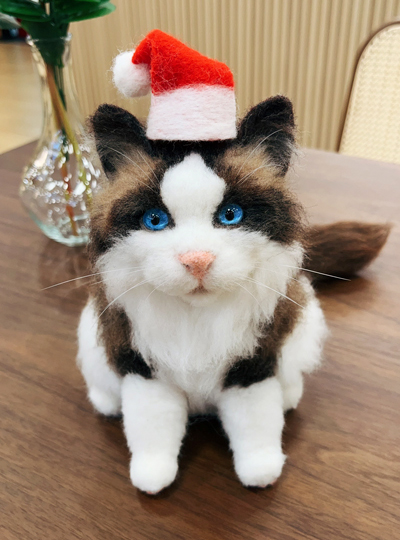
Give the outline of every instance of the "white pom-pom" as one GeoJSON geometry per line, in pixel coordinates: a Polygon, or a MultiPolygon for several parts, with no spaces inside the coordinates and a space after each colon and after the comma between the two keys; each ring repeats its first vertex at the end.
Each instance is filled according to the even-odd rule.
{"type": "Polygon", "coordinates": [[[138,97],[148,94],[151,88],[151,81],[149,67],[147,64],[133,64],[132,61],[134,50],[121,53],[115,58],[112,66],[113,78],[113,82],[117,89],[126,97],[138,97]]]}

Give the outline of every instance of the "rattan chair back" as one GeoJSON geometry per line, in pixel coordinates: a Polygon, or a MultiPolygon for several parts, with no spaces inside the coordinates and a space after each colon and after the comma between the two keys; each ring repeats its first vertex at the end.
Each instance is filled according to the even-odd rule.
{"type": "Polygon", "coordinates": [[[400,163],[400,21],[385,26],[372,36],[360,53],[355,70],[339,145],[340,153],[389,162],[400,163]]]}

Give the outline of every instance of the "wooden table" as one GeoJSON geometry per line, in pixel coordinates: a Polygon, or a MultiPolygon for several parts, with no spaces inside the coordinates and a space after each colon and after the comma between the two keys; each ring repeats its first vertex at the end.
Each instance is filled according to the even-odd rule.
{"type": "MultiPolygon", "coordinates": [[[[85,274],[86,261],[83,249],[66,248],[45,238],[22,210],[17,194],[21,169],[32,147],[27,146],[0,156],[1,328],[0,455],[0,539],[5,540],[48,540],[195,539],[363,540],[400,538],[400,397],[399,325],[400,253],[399,229],[395,227],[380,258],[358,278],[350,282],[333,282],[319,291],[331,330],[322,369],[307,380],[305,396],[297,411],[288,413],[283,445],[289,457],[279,483],[272,490],[249,490],[241,486],[235,476],[227,444],[216,422],[207,421],[191,424],[183,447],[179,479],[172,487],[154,499],[134,490],[128,478],[128,452],[120,423],[96,416],[86,399],[83,381],[75,365],[77,321],[88,292],[79,282],[41,292],[43,287],[85,274]]],[[[400,198],[400,166],[374,162],[317,151],[307,151],[292,180],[314,223],[343,219],[396,222],[399,218],[400,198]]]]}

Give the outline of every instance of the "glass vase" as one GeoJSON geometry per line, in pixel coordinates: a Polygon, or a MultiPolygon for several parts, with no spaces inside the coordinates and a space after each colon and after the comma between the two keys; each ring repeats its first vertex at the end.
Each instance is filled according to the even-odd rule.
{"type": "Polygon", "coordinates": [[[31,160],[24,170],[20,193],[23,204],[34,221],[49,238],[69,246],[77,246],[87,243],[89,230],[89,213],[92,196],[98,188],[100,172],[91,162],[88,148],[84,141],[84,131],[77,101],[70,56],[71,34],[65,37],[52,39],[28,39],[40,78],[43,104],[43,124],[41,136],[31,160]]]}

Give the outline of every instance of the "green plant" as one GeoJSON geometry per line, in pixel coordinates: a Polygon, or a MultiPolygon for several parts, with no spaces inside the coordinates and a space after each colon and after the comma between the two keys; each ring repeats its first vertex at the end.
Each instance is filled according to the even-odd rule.
{"type": "MultiPolygon", "coordinates": [[[[0,0],[0,12],[14,17],[20,20],[20,25],[30,34],[33,39],[44,39],[66,37],[70,23],[98,17],[111,13],[115,10],[115,6],[111,2],[100,0],[41,0],[37,1],[27,0],[0,0]]],[[[47,64],[58,65],[63,52],[53,47],[42,47],[40,51],[47,64]]]]}
{"type": "MultiPolygon", "coordinates": [[[[89,186],[83,164],[81,152],[77,139],[68,119],[64,90],[63,69],[64,38],[67,36],[70,23],[102,16],[113,12],[116,8],[111,2],[99,0],[0,0],[0,13],[13,17],[20,20],[20,26],[25,29],[34,41],[36,47],[40,53],[46,66],[46,74],[51,97],[54,117],[66,143],[70,142],[74,150],[78,165],[78,178],[85,186],[88,196],[90,196],[89,186]]],[[[67,203],[67,208],[73,233],[77,235],[73,209],[68,203],[71,192],[70,177],[67,164],[68,155],[59,157],[62,164],[61,170],[66,186],[65,196],[67,203]]]]}

